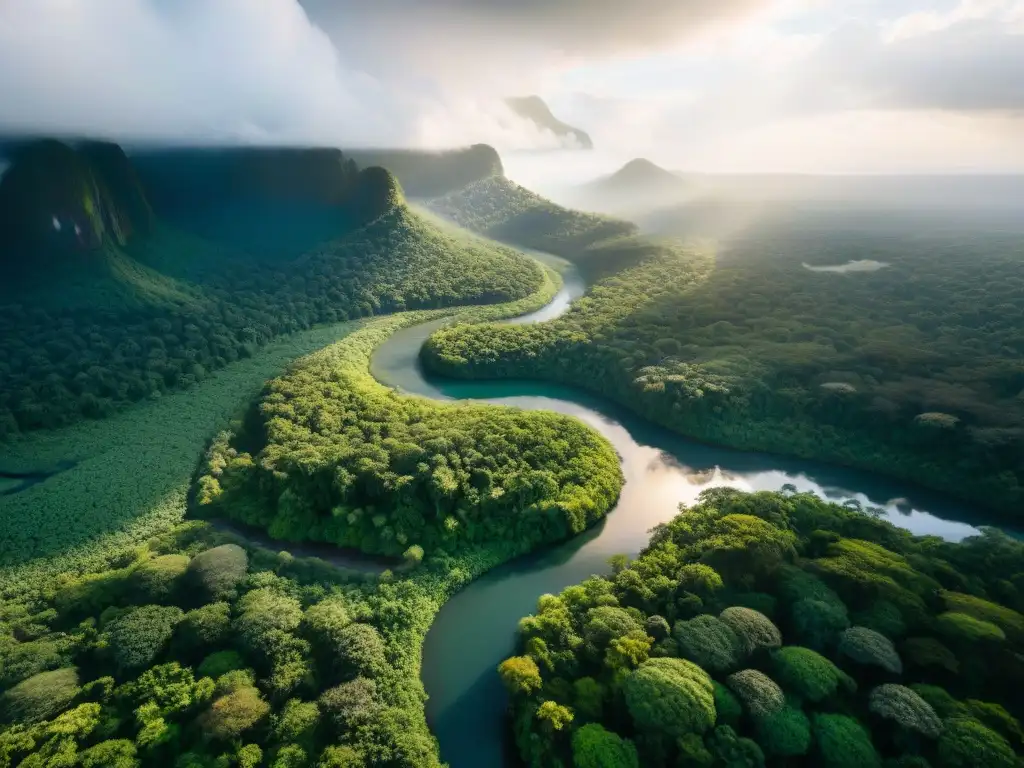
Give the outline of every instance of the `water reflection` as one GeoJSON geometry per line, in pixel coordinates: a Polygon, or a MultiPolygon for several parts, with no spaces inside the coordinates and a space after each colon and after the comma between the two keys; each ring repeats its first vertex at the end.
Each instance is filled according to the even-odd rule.
{"type": "Polygon", "coordinates": [[[889,266],[890,263],[870,260],[853,260],[841,265],[830,265],[816,266],[803,262],[802,266],[806,269],[817,272],[850,273],[855,272],[870,272],[877,271],[889,266]]]}
{"type": "Polygon", "coordinates": [[[751,491],[784,489],[789,492],[806,492],[880,515],[915,533],[937,535],[955,541],[977,532],[970,509],[937,495],[868,473],[802,460],[703,445],[656,426],[608,402],[578,390],[538,382],[463,382],[426,377],[417,356],[425,338],[444,321],[401,331],[379,348],[372,362],[374,376],[402,391],[442,400],[467,400],[554,411],[577,417],[603,434],[619,452],[626,481],[618,504],[602,523],[564,545],[517,560],[488,573],[451,599],[440,612],[424,641],[422,677],[428,695],[427,718],[440,744],[442,758],[453,768],[514,766],[503,717],[507,699],[494,668],[513,652],[518,619],[534,611],[539,595],[558,592],[592,574],[608,572],[607,559],[614,554],[636,555],[648,541],[650,529],[676,515],[679,504],[693,504],[707,488],[729,486],[751,491]]]}

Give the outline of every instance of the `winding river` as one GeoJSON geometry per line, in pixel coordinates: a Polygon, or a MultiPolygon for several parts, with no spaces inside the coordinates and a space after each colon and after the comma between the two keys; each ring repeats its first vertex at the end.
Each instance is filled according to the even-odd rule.
{"type": "MultiPolygon", "coordinates": [[[[429,632],[423,650],[422,677],[428,695],[427,718],[440,743],[442,758],[453,768],[494,768],[517,764],[506,740],[504,692],[494,668],[513,652],[517,621],[534,610],[537,598],[607,570],[607,557],[619,553],[634,555],[647,543],[649,528],[674,516],[679,502],[692,503],[704,488],[729,485],[751,490],[778,490],[786,484],[836,501],[873,508],[907,530],[958,540],[974,532],[970,510],[940,497],[878,476],[806,461],[712,447],[688,440],[583,391],[537,382],[468,382],[429,378],[420,367],[418,354],[424,340],[448,319],[412,327],[396,333],[375,352],[371,368],[377,379],[402,391],[441,400],[478,400],[530,409],[546,409],[578,417],[608,437],[620,455],[626,483],[617,506],[599,526],[560,546],[516,560],[485,575],[444,604],[429,632]]],[[[260,383],[279,374],[296,357],[335,342],[359,325],[351,323],[319,328],[273,343],[257,359],[242,361],[188,391],[177,393],[101,422],[85,422],[52,435],[39,435],[10,451],[0,476],[0,514],[9,520],[38,513],[40,507],[74,508],[77,525],[69,552],[84,560],[96,541],[136,541],[182,518],[197,446],[209,438],[210,424],[222,424],[258,391],[260,383]],[[115,523],[124,528],[103,539],[76,514],[83,507],[121,511],[95,518],[100,530],[115,523]],[[81,460],[67,460],[72,446],[81,460]]],[[[560,316],[586,288],[576,272],[563,259],[534,254],[563,273],[564,287],[545,308],[508,322],[540,322],[560,316]]],[[[287,545],[295,555],[317,555],[343,566],[376,572],[388,563],[304,545],[287,545]]],[[[236,531],[259,543],[274,546],[266,537],[247,530],[236,531]]]]}
{"type": "MultiPolygon", "coordinates": [[[[376,351],[371,365],[379,381],[406,392],[441,400],[471,399],[530,409],[546,409],[578,417],[608,438],[620,455],[626,483],[617,506],[599,526],[563,545],[514,561],[484,575],[444,605],[427,635],[422,658],[422,678],[428,695],[427,718],[440,743],[441,757],[453,768],[493,768],[518,764],[507,740],[504,720],[505,694],[494,668],[513,651],[518,618],[533,612],[539,595],[556,592],[591,575],[607,571],[607,557],[619,553],[634,555],[647,543],[649,528],[674,516],[679,503],[693,503],[704,488],[728,485],[750,490],[778,490],[786,484],[838,502],[877,508],[877,513],[918,534],[932,534],[956,541],[977,531],[964,521],[972,518],[968,509],[940,497],[871,474],[794,459],[718,448],[700,444],[658,427],[587,393],[550,384],[531,382],[467,382],[427,377],[419,363],[418,353],[425,339],[448,319],[408,328],[395,334],[376,351]]],[[[546,308],[509,322],[529,323],[552,319],[565,311],[585,287],[571,266],[556,257],[534,254],[563,272],[564,288],[546,308]]]]}

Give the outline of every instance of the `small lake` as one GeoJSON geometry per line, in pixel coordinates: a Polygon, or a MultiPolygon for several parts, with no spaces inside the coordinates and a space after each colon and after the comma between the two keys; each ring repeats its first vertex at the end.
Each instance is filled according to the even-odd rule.
{"type": "Polygon", "coordinates": [[[851,260],[845,264],[839,265],[813,266],[803,261],[802,266],[806,269],[816,272],[848,273],[865,272],[873,272],[891,266],[887,263],[874,260],[851,260]]]}
{"type": "MultiPolygon", "coordinates": [[[[954,541],[975,533],[969,510],[938,495],[867,473],[801,460],[706,446],[663,429],[593,395],[553,384],[515,381],[469,382],[427,377],[419,364],[419,350],[428,335],[448,321],[444,320],[401,330],[378,349],[370,366],[378,379],[405,392],[442,400],[475,400],[530,409],[547,409],[579,418],[609,438],[620,456],[626,483],[617,506],[602,523],[568,543],[514,561],[488,573],[451,599],[440,611],[427,636],[423,652],[422,677],[429,699],[426,706],[428,721],[440,744],[441,758],[453,768],[494,768],[519,764],[506,736],[505,695],[495,667],[514,651],[517,620],[534,611],[539,596],[557,592],[593,574],[608,573],[607,559],[614,554],[636,555],[647,542],[650,528],[675,516],[679,502],[691,504],[705,488],[727,485],[748,490],[778,490],[787,484],[838,502],[879,508],[887,519],[917,534],[934,534],[954,541]]],[[[518,320],[534,322],[559,314],[584,288],[576,275],[561,260],[544,259],[561,267],[566,279],[562,293],[552,303],[559,311],[543,310],[518,320]]]]}

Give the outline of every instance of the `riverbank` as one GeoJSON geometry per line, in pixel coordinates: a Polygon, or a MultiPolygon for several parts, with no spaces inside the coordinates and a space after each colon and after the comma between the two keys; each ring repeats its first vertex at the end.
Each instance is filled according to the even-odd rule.
{"type": "Polygon", "coordinates": [[[67,428],[27,435],[5,445],[5,466],[28,469],[75,462],[71,468],[0,497],[0,539],[5,543],[0,558],[0,580],[5,594],[15,594],[23,586],[57,572],[101,569],[113,554],[136,545],[185,519],[191,477],[205,445],[217,431],[225,428],[248,406],[265,382],[282,374],[295,360],[336,343],[369,324],[412,315],[405,323],[459,315],[482,322],[532,312],[549,304],[562,286],[558,273],[544,267],[540,287],[527,298],[505,304],[447,308],[348,322],[319,327],[270,342],[253,356],[213,374],[190,389],[145,402],[100,421],[79,422],[67,428]]]}
{"type": "Polygon", "coordinates": [[[556,593],[594,573],[606,573],[608,557],[615,554],[635,555],[647,544],[650,528],[675,516],[679,502],[693,504],[705,489],[728,486],[750,491],[790,488],[876,514],[918,534],[931,534],[955,541],[977,533],[971,510],[930,493],[863,472],[792,458],[713,447],[685,438],[583,390],[538,382],[461,380],[430,377],[419,363],[421,344],[444,320],[399,330],[375,351],[370,365],[375,378],[401,392],[446,401],[479,401],[528,409],[552,410],[581,419],[611,442],[620,456],[626,482],[617,505],[599,525],[563,544],[501,562],[496,559],[475,563],[478,576],[464,585],[448,585],[453,594],[442,604],[423,641],[422,676],[427,695],[427,719],[440,744],[442,758],[453,768],[515,765],[506,749],[505,694],[494,668],[513,652],[518,620],[533,610],[539,595],[556,593]]]}

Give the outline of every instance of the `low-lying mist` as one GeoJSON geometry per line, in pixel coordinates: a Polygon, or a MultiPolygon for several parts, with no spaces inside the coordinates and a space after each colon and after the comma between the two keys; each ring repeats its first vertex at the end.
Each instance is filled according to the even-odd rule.
{"type": "Polygon", "coordinates": [[[1003,230],[1024,231],[1024,175],[887,175],[733,174],[689,173],[684,169],[663,168],[615,153],[599,150],[586,153],[554,152],[519,152],[502,155],[508,177],[567,206],[628,218],[653,234],[725,237],[746,231],[753,225],[799,217],[805,221],[826,216],[834,222],[840,217],[853,227],[859,217],[870,217],[874,226],[883,214],[902,228],[988,227],[1003,230]]]}

